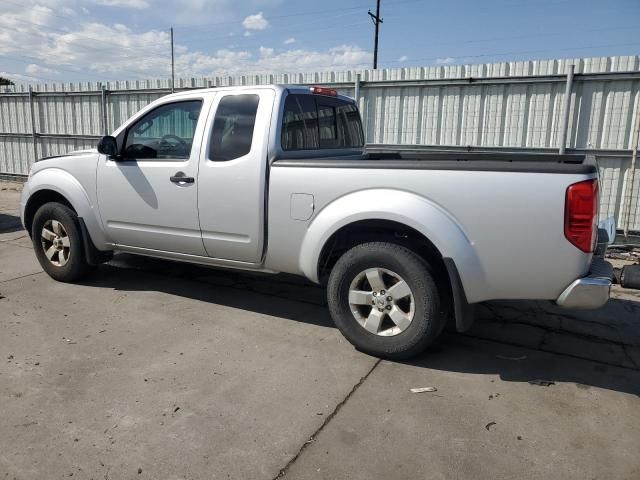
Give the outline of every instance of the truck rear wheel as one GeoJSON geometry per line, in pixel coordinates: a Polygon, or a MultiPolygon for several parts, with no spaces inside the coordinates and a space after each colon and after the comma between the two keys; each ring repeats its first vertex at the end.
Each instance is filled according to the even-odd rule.
{"type": "Polygon", "coordinates": [[[54,202],[50,202],[41,206],[35,214],[32,226],[32,240],[37,259],[46,273],[56,280],[64,282],[72,282],[78,280],[87,274],[92,268],[87,262],[85,255],[78,218],[74,211],[64,205],[54,202]]]}
{"type": "Polygon", "coordinates": [[[440,308],[440,295],[427,263],[422,258],[403,246],[389,243],[373,242],[357,246],[348,251],[340,258],[331,271],[327,291],[329,309],[336,325],[347,339],[359,350],[377,356],[393,359],[407,359],[424,351],[438,336],[444,321],[440,308]]]}

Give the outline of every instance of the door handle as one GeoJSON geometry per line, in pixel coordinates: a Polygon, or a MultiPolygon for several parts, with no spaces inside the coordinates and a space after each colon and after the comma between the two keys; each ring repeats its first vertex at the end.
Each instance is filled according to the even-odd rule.
{"type": "Polygon", "coordinates": [[[180,171],[175,174],[169,178],[171,182],[179,184],[188,183],[194,183],[195,180],[194,177],[189,177],[184,174],[185,173],[180,171]]]}

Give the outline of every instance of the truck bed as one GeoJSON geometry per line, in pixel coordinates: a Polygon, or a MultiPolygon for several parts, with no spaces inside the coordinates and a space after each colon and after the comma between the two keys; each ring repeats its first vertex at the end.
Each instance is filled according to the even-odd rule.
{"type": "Polygon", "coordinates": [[[279,267],[290,273],[298,273],[305,257],[302,251],[297,261],[291,253],[311,234],[328,230],[322,219],[350,222],[376,215],[382,219],[424,228],[423,234],[446,256],[456,257],[446,251],[458,244],[463,259],[456,260],[467,297],[471,303],[492,299],[556,299],[570,283],[588,273],[592,257],[569,243],[564,233],[566,191],[569,185],[595,177],[597,170],[593,157],[577,155],[447,152],[369,152],[359,156],[328,156],[316,158],[281,158],[272,162],[269,177],[269,251],[267,268],[279,267]],[[314,215],[307,221],[292,219],[292,197],[312,200],[314,215]],[[451,233],[449,237],[438,239],[443,231],[451,233]],[[391,212],[405,212],[396,217],[391,212]],[[461,240],[453,240],[459,232],[461,240]]]}

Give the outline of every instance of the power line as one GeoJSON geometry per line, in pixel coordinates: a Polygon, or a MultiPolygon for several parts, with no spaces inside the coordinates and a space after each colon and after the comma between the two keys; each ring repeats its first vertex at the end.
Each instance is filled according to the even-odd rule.
{"type": "MultiPolygon", "coordinates": [[[[473,55],[443,55],[435,57],[427,57],[412,59],[413,62],[438,60],[443,58],[466,59],[515,55],[538,53],[543,53],[559,51],[587,50],[589,49],[613,47],[630,46],[640,45],[640,42],[629,42],[627,43],[605,44],[576,47],[559,48],[519,51],[513,51],[496,53],[492,53],[473,55]]],[[[398,60],[394,61],[389,61],[385,63],[405,63],[398,60]]]]}
{"type": "MultiPolygon", "coordinates": [[[[52,70],[52,66],[41,63],[40,64],[41,60],[35,57],[24,55],[2,55],[2,58],[7,58],[21,63],[32,64],[52,70]],[[30,61],[22,60],[24,59],[28,59],[30,61]]],[[[92,74],[85,72],[80,72],[76,70],[68,69],[56,65],[55,68],[56,70],[65,71],[65,72],[77,74],[81,73],[88,76],[96,78],[102,78],[92,74]]],[[[59,81],[58,79],[53,81],[59,81]]]]}
{"type": "MultiPolygon", "coordinates": [[[[314,32],[324,31],[336,29],[340,29],[343,30],[349,27],[360,26],[364,25],[368,22],[365,20],[359,20],[359,21],[352,23],[331,25],[323,28],[318,28],[314,29],[314,32]]],[[[237,48],[244,48],[264,46],[266,42],[262,41],[254,42],[248,44],[244,43],[237,48]]],[[[301,31],[308,31],[308,29],[301,30],[289,30],[281,32],[284,37],[295,34],[301,31]]],[[[211,40],[217,39],[214,37],[212,38],[203,38],[203,41],[209,42],[211,40]]],[[[222,39],[227,39],[230,37],[216,37],[222,39]]],[[[327,39],[324,36],[323,39],[327,39]]]]}
{"type": "MultiPolygon", "coordinates": [[[[432,43],[429,42],[429,47],[433,48],[448,45],[459,45],[483,43],[498,41],[504,41],[531,38],[535,39],[566,35],[566,32],[546,32],[542,34],[540,33],[511,36],[472,39],[455,41],[432,43]]],[[[581,33],[590,32],[614,31],[637,30],[638,26],[609,26],[605,27],[588,29],[581,29],[581,33]]],[[[436,57],[422,57],[415,60],[429,60],[446,57],[443,55],[436,57]]],[[[458,55],[449,55],[450,57],[469,58],[458,55]]],[[[397,62],[394,60],[385,60],[385,63],[392,63],[397,62]]]]}
{"type": "MultiPolygon", "coordinates": [[[[339,9],[330,9],[328,10],[320,10],[305,12],[301,12],[282,15],[269,15],[267,19],[271,21],[279,19],[303,16],[313,16],[315,17],[319,15],[334,13],[339,9]]],[[[356,11],[357,14],[365,7],[369,6],[369,3],[364,3],[356,6],[342,8],[340,6],[339,11],[343,13],[329,16],[331,17],[336,16],[338,17],[348,15],[343,12],[356,11]]],[[[190,26],[184,28],[188,28],[191,30],[195,28],[206,28],[218,25],[228,25],[230,21],[224,21],[222,22],[216,22],[190,26]]],[[[397,0],[387,4],[391,6],[408,4],[413,3],[424,2],[424,0],[397,0]]],[[[240,21],[243,19],[239,17],[235,21],[240,21]]]]}
{"type": "MultiPolygon", "coordinates": [[[[19,22],[25,23],[40,27],[42,28],[59,32],[65,35],[74,35],[78,37],[95,41],[110,46],[113,51],[114,43],[110,41],[77,32],[74,32],[62,29],[39,23],[17,18],[12,19],[19,22]]],[[[147,52],[151,53],[153,51],[137,47],[130,47],[117,45],[118,50],[134,50],[142,52],[147,52]]],[[[142,46],[157,45],[157,41],[156,43],[145,43],[139,44],[142,46]]],[[[152,54],[157,54],[154,50],[152,54]]],[[[11,28],[2,26],[2,28],[11,28]]],[[[159,29],[154,31],[159,32],[159,29]]]]}
{"type": "MultiPolygon", "coordinates": [[[[112,52],[114,51],[113,47],[109,48],[96,47],[84,44],[85,43],[71,43],[63,38],[56,38],[55,42],[63,43],[74,48],[78,48],[90,51],[105,52],[112,52]]],[[[164,58],[168,58],[168,56],[164,56],[157,53],[154,55],[135,56],[127,55],[118,55],[118,58],[133,60],[140,59],[147,59],[151,57],[164,58]]],[[[9,30],[20,33],[24,33],[30,35],[43,35],[46,39],[46,34],[36,31],[25,32],[21,30],[9,27],[0,26],[0,30],[9,30]]]]}
{"type": "MultiPolygon", "coordinates": [[[[70,66],[74,64],[66,63],[59,63],[54,65],[45,63],[40,58],[26,55],[15,55],[12,54],[8,55],[0,55],[1,58],[10,58],[10,59],[21,63],[32,64],[52,70],[56,70],[92,77],[101,80],[105,77],[95,74],[89,73],[85,70],[80,71],[61,67],[59,65],[66,65],[70,66]],[[31,61],[22,60],[24,59],[27,59],[31,61]]],[[[132,69],[126,66],[124,71],[138,74],[138,78],[143,79],[150,78],[148,77],[154,75],[149,72],[132,69]]]]}

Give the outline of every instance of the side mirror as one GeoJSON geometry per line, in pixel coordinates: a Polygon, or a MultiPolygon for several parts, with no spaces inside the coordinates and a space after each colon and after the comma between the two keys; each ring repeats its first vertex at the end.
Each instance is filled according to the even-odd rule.
{"type": "Polygon", "coordinates": [[[97,145],[97,149],[100,154],[106,155],[110,157],[114,157],[118,155],[118,150],[117,143],[115,138],[111,136],[103,136],[99,141],[97,145]]]}

